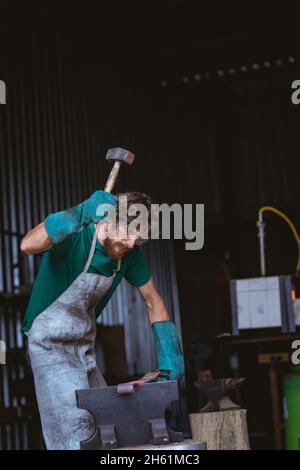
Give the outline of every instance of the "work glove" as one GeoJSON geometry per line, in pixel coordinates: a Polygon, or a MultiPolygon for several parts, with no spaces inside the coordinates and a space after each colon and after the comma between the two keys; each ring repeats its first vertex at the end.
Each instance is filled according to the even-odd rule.
{"type": "Polygon", "coordinates": [[[79,232],[87,225],[91,223],[97,223],[105,218],[106,214],[101,215],[97,215],[97,210],[100,205],[105,204],[109,204],[115,207],[117,200],[112,194],[101,190],[97,190],[87,199],[83,202],[69,209],[50,214],[46,218],[44,222],[46,230],[51,241],[55,244],[57,244],[64,240],[68,236],[73,233],[79,232]]]}
{"type": "Polygon", "coordinates": [[[154,335],[156,351],[158,360],[158,369],[162,372],[159,381],[170,380],[178,380],[184,375],[184,361],[180,344],[175,325],[172,321],[160,321],[152,324],[152,330],[154,335]]]}

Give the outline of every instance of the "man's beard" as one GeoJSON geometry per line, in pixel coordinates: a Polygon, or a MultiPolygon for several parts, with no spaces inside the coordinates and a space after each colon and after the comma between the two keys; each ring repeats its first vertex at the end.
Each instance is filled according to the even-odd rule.
{"type": "Polygon", "coordinates": [[[104,241],[104,245],[106,252],[112,259],[117,260],[122,259],[124,256],[129,250],[121,243],[114,241],[113,241],[108,238],[107,237],[104,241]]]}

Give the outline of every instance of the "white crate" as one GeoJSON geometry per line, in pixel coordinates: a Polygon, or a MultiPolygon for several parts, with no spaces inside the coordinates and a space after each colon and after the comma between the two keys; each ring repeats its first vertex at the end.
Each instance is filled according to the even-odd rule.
{"type": "Polygon", "coordinates": [[[291,309],[291,284],[289,276],[274,276],[272,277],[265,277],[237,280],[231,281],[232,288],[231,292],[232,302],[233,329],[235,333],[243,329],[255,329],[264,328],[283,327],[289,329],[291,321],[289,309],[291,309]],[[282,324],[284,319],[285,325],[282,324]]]}

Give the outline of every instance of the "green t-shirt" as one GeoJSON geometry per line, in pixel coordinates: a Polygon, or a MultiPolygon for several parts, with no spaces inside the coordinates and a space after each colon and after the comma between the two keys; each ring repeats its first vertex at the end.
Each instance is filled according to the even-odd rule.
{"type": "MultiPolygon", "coordinates": [[[[62,242],[54,246],[49,250],[43,253],[39,269],[27,308],[22,328],[22,332],[29,331],[35,318],[58,298],[72,283],[83,270],[89,254],[93,236],[95,231],[94,225],[92,222],[80,232],[72,234],[62,242]]],[[[110,298],[124,276],[131,285],[138,287],[147,283],[151,277],[151,271],[139,247],[135,246],[129,253],[125,255],[121,262],[120,270],[117,273],[110,288],[95,309],[96,313],[96,317],[98,317],[110,299],[110,298]]],[[[97,240],[94,254],[88,272],[110,276],[117,265],[117,261],[113,260],[106,252],[102,244],[97,240]]]]}

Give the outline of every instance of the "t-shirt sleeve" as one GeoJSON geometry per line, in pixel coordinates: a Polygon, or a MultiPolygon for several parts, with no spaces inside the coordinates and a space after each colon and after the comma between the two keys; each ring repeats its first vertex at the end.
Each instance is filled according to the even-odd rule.
{"type": "Polygon", "coordinates": [[[148,264],[145,259],[140,247],[136,246],[131,253],[126,270],[124,276],[129,283],[134,286],[137,287],[143,286],[145,284],[149,281],[152,275],[150,268],[148,264]]]}
{"type": "Polygon", "coordinates": [[[73,243],[75,238],[78,234],[77,233],[69,235],[66,239],[57,244],[54,244],[49,251],[51,258],[51,259],[56,260],[54,259],[59,259],[67,255],[68,251],[73,243]]]}

